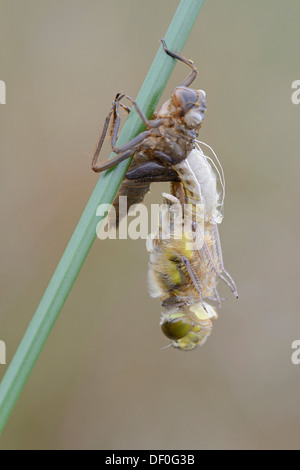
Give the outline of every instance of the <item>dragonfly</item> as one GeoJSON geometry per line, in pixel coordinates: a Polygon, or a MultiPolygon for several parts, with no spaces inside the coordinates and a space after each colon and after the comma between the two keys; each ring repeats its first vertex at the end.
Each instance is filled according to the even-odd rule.
{"type": "Polygon", "coordinates": [[[164,203],[161,208],[157,230],[149,236],[147,243],[147,249],[150,253],[148,276],[148,283],[150,295],[161,300],[162,304],[161,321],[162,331],[171,341],[171,345],[185,351],[190,351],[203,344],[211,333],[212,329],[212,319],[218,317],[215,308],[208,304],[207,300],[216,300],[221,307],[221,300],[217,290],[217,283],[220,276],[235,291],[236,287],[230,275],[231,284],[221,273],[224,268],[219,246],[219,240],[216,236],[214,217],[220,221],[219,200],[217,190],[216,181],[208,159],[199,151],[198,158],[202,155],[202,167],[211,170],[211,179],[205,178],[205,171],[202,172],[202,196],[205,202],[202,206],[203,210],[198,212],[196,219],[193,209],[194,201],[190,204],[186,204],[182,183],[176,183],[172,185],[172,194],[163,193],[164,203]],[[192,220],[192,224],[186,224],[186,212],[192,220]],[[199,238],[195,237],[196,231],[199,238]]]}
{"type": "Polygon", "coordinates": [[[181,201],[177,198],[182,190],[181,183],[173,186],[173,194],[162,193],[164,202],[159,213],[159,223],[156,231],[149,236],[147,242],[147,249],[150,255],[148,274],[148,284],[150,295],[162,301],[161,326],[163,332],[171,341],[170,345],[185,351],[190,351],[203,344],[211,333],[212,327],[212,318],[217,318],[216,310],[206,302],[206,298],[213,298],[216,292],[216,274],[207,260],[206,254],[202,247],[197,246],[195,240],[193,226],[185,223],[186,219],[183,218],[183,206],[181,201]],[[168,227],[169,231],[164,230],[168,227]]]}
{"type": "Polygon", "coordinates": [[[224,266],[218,227],[222,220],[225,191],[225,180],[223,170],[218,159],[212,150],[216,163],[204,154],[197,137],[203,121],[206,108],[206,93],[202,90],[189,89],[198,72],[191,60],[169,50],[162,39],[162,44],[166,53],[189,66],[192,70],[188,76],[173,92],[171,96],[152,117],[149,121],[135,101],[125,94],[117,94],[106,120],[92,160],[92,169],[96,172],[104,171],[133,156],[131,164],[113,204],[117,215],[116,223],[119,223],[118,203],[120,196],[127,196],[129,206],[142,202],[152,183],[166,181],[171,182],[171,194],[163,194],[167,208],[161,219],[157,234],[147,246],[150,253],[149,276],[149,293],[162,301],[162,310],[161,322],[163,331],[173,346],[183,350],[191,350],[204,343],[212,329],[212,318],[218,318],[215,309],[207,303],[207,299],[216,300],[220,307],[221,301],[217,289],[217,282],[220,278],[227,284],[234,295],[238,297],[236,284],[224,266]],[[147,129],[123,146],[116,146],[120,124],[119,108],[121,107],[129,113],[131,109],[122,102],[125,97],[136,110],[147,129]],[[161,231],[162,221],[176,212],[187,212],[192,222],[192,231],[180,226],[184,234],[180,241],[175,237],[165,241],[161,231]],[[112,149],[116,155],[110,160],[98,163],[98,158],[110,125],[112,149]],[[195,233],[200,234],[201,244],[199,250],[194,241],[195,233]],[[217,188],[217,175],[222,189],[221,195],[217,188]],[[203,210],[196,211],[200,204],[203,210]]]}

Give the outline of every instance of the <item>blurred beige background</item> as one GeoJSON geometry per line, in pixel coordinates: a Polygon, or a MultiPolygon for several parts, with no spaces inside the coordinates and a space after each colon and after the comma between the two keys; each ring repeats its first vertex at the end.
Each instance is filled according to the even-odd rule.
{"type": "MultiPolygon", "coordinates": [[[[148,296],[146,279],[148,258],[144,241],[96,241],[90,253],[0,440],[1,449],[215,449],[254,449],[299,448],[300,418],[300,367],[291,363],[291,342],[300,337],[299,294],[299,138],[300,107],[291,103],[291,82],[299,78],[299,0],[254,0],[250,2],[207,0],[183,52],[193,59],[200,72],[194,87],[206,89],[208,106],[201,139],[213,146],[223,164],[227,186],[224,221],[220,230],[226,267],[238,283],[240,298],[237,302],[226,288],[221,287],[222,296],[227,296],[211,337],[202,349],[186,354],[170,349],[160,350],[167,343],[159,328],[160,304],[148,296]]],[[[6,342],[8,364],[20,341],[94,187],[98,177],[90,171],[90,160],[98,135],[115,93],[121,90],[136,95],[177,6],[178,1],[98,0],[0,0],[0,78],[7,84],[7,105],[0,106],[1,204],[1,297],[0,338],[6,342]]],[[[187,73],[182,64],[177,66],[164,95],[164,100],[187,73]]],[[[155,187],[147,201],[160,202],[163,186],[155,187]]],[[[7,367],[0,365],[0,379],[7,367]]]]}

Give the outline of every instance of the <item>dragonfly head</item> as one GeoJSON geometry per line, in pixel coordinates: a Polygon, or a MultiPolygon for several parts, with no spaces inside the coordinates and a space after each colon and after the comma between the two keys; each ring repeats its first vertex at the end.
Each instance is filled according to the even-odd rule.
{"type": "Polygon", "coordinates": [[[204,113],[206,109],[206,93],[202,90],[195,90],[182,86],[176,87],[171,98],[172,103],[180,117],[184,120],[185,124],[190,128],[195,128],[199,127],[204,119],[204,113]]]}
{"type": "Polygon", "coordinates": [[[212,318],[218,318],[214,308],[208,304],[200,301],[189,306],[173,307],[169,307],[166,312],[163,312],[161,318],[161,327],[163,332],[170,340],[173,347],[183,351],[191,351],[204,344],[211,333],[212,327],[212,318]]]}

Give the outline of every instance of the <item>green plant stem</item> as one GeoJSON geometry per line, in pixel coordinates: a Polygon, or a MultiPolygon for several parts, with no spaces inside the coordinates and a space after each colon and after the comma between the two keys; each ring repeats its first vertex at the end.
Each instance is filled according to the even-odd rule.
{"type": "MultiPolygon", "coordinates": [[[[115,169],[101,175],[66,249],[57,267],[41,301],[15,354],[0,385],[0,431],[1,433],[39,355],[78,274],[96,236],[96,227],[101,218],[96,216],[96,210],[99,204],[112,203],[120,185],[130,161],[120,163],[115,169]]],[[[177,61],[170,57],[160,47],[136,100],[149,119],[151,117],[177,61]]],[[[204,0],[181,0],[173,19],[164,38],[169,49],[180,52],[185,43],[202,6],[204,0]]],[[[118,141],[118,145],[128,141],[144,129],[136,112],[131,112],[124,126],[118,141]]]]}

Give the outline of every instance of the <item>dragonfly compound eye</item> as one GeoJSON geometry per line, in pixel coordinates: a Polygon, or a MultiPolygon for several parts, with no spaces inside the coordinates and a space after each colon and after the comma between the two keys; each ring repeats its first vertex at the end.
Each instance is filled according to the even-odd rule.
{"type": "Polygon", "coordinates": [[[176,341],[182,338],[187,335],[191,328],[191,322],[189,318],[181,316],[174,315],[170,317],[161,325],[163,333],[170,339],[176,341]]]}
{"type": "Polygon", "coordinates": [[[196,91],[192,89],[190,89],[186,87],[178,86],[174,91],[172,97],[173,104],[174,104],[182,116],[184,116],[188,110],[189,110],[197,103],[198,99],[198,95],[196,91]]]}

